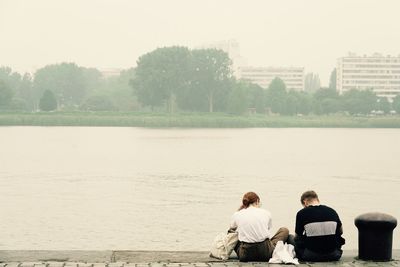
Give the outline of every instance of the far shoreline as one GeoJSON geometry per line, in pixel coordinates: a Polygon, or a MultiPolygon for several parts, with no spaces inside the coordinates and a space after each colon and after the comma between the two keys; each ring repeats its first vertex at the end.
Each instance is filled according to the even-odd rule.
{"type": "Polygon", "coordinates": [[[265,115],[258,114],[237,116],[221,113],[154,113],[132,112],[48,112],[26,113],[14,113],[4,112],[0,114],[0,126],[58,126],[113,127],[133,127],[156,128],[400,128],[400,115],[394,115],[361,116],[337,115],[315,115],[293,116],[265,115]]]}

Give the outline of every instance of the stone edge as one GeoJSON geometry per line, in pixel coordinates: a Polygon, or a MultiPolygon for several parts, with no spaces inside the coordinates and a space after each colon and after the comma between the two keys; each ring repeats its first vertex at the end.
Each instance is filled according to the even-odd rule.
{"type": "MultiPolygon", "coordinates": [[[[168,262],[175,263],[184,262],[188,263],[199,262],[223,262],[220,260],[209,257],[209,252],[205,251],[144,251],[122,250],[108,250],[104,251],[86,250],[0,250],[0,262],[85,262],[98,263],[125,262],[145,263],[158,262],[168,262]]],[[[345,250],[341,262],[352,262],[357,261],[357,250],[345,250]]],[[[393,260],[400,261],[400,250],[393,250],[393,260]]],[[[237,261],[235,258],[229,261],[237,261]]]]}

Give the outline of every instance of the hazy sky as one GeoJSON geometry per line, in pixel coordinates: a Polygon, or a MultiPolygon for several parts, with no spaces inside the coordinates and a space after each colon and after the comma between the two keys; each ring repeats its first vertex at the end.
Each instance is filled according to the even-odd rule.
{"type": "Polygon", "coordinates": [[[89,67],[106,68],[126,68],[135,66],[137,57],[158,47],[173,45],[183,45],[191,47],[233,38],[239,42],[241,55],[246,59],[249,65],[262,66],[304,66],[307,72],[318,72],[324,84],[327,84],[330,72],[335,66],[337,58],[345,55],[349,52],[355,52],[362,55],[377,52],[396,56],[400,54],[400,0],[277,0],[273,1],[261,0],[145,0],[141,1],[125,0],[0,0],[0,65],[10,66],[17,71],[31,71],[48,64],[66,61],[89,67]]]}

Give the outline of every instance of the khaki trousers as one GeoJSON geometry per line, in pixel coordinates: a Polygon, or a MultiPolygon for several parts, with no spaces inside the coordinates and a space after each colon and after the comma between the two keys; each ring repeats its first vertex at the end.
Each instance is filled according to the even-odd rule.
{"type": "Polygon", "coordinates": [[[235,251],[238,256],[239,261],[243,262],[252,261],[268,261],[272,256],[273,251],[278,241],[286,242],[288,238],[289,234],[289,230],[286,228],[280,228],[277,232],[271,239],[267,239],[264,241],[256,243],[248,243],[239,241],[235,248],[235,251]]]}

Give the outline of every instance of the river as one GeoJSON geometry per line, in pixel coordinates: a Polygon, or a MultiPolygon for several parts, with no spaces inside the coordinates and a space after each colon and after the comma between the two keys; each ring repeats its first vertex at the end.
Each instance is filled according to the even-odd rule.
{"type": "MultiPolygon", "coordinates": [[[[390,214],[400,219],[400,129],[296,129],[156,129],[104,127],[0,127],[0,249],[91,249],[174,250],[208,250],[213,238],[228,227],[232,213],[239,207],[242,195],[248,191],[255,191],[260,195],[264,208],[271,211],[273,218],[273,230],[285,225],[293,232],[296,212],[301,208],[299,199],[302,192],[309,189],[316,189],[322,203],[335,208],[343,221],[346,242],[345,249],[357,249],[357,232],[353,218],[365,212],[378,211],[390,214]]],[[[400,248],[400,231],[395,229],[393,248],[400,248]]]]}

